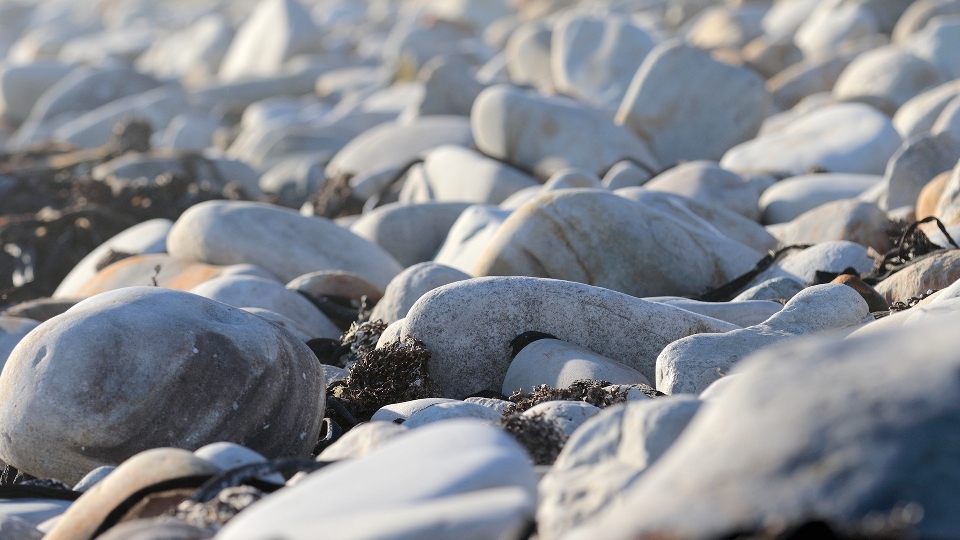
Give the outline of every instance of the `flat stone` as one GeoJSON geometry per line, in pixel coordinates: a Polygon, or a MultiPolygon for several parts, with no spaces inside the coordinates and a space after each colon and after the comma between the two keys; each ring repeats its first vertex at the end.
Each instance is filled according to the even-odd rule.
{"type": "Polygon", "coordinates": [[[781,303],[764,300],[743,300],[735,302],[706,302],[677,297],[648,297],[644,300],[668,305],[724,321],[742,327],[752,326],[763,322],[780,311],[783,307],[781,303]]]}
{"type": "Polygon", "coordinates": [[[536,22],[522,24],[508,38],[504,51],[506,60],[506,66],[511,82],[518,85],[528,85],[544,88],[550,88],[554,85],[551,67],[551,49],[552,33],[550,29],[536,22]]]}
{"type": "Polygon", "coordinates": [[[350,226],[350,231],[360,237],[380,246],[404,267],[432,260],[446,239],[449,231],[460,215],[471,204],[458,202],[426,202],[428,203],[408,204],[394,203],[382,206],[364,214],[350,226]]]}
{"type": "Polygon", "coordinates": [[[897,301],[905,302],[912,297],[925,293],[929,290],[937,290],[946,288],[960,278],[960,251],[954,250],[948,250],[924,259],[910,265],[877,284],[874,288],[890,303],[897,301]]]}
{"type": "Polygon", "coordinates": [[[404,318],[419,298],[428,292],[445,285],[456,282],[471,279],[470,275],[453,268],[432,262],[425,262],[410,266],[394,278],[388,285],[382,299],[376,305],[370,315],[370,320],[382,320],[388,323],[392,323],[404,318]]]}
{"type": "Polygon", "coordinates": [[[628,127],[648,143],[660,162],[666,165],[680,161],[700,159],[717,160],[730,148],[751,138],[756,134],[771,104],[763,79],[753,71],[717,62],[706,52],[672,40],[657,45],[644,60],[629,87],[616,117],[618,123],[628,127]]]}
{"type": "Polygon", "coordinates": [[[740,362],[743,358],[764,347],[800,335],[839,329],[860,324],[870,313],[866,301],[852,288],[837,284],[828,284],[809,287],[792,298],[780,312],[761,324],[721,334],[692,336],[673,342],[664,349],[657,358],[657,390],[668,394],[689,393],[698,394],[740,362]]]}
{"type": "Polygon", "coordinates": [[[759,205],[763,214],[762,222],[766,224],[775,224],[788,222],[807,212],[827,203],[856,197],[872,187],[876,186],[883,181],[883,177],[876,175],[827,173],[795,176],[778,182],[763,192],[759,200],[759,205]]]}
{"type": "Polygon", "coordinates": [[[320,43],[317,37],[318,30],[314,25],[308,12],[296,0],[261,0],[246,21],[240,26],[223,59],[219,71],[220,80],[229,81],[256,76],[273,75],[279,72],[285,61],[298,54],[314,52],[320,52],[320,43]]]}
{"type": "Polygon", "coordinates": [[[371,422],[388,422],[396,424],[401,424],[406,421],[409,417],[426,408],[441,403],[456,403],[458,400],[443,398],[425,398],[404,402],[391,404],[380,408],[371,418],[371,422]]]}
{"type": "Polygon", "coordinates": [[[646,189],[669,192],[691,198],[705,204],[720,206],[755,221],[760,217],[758,203],[759,193],[740,175],[722,168],[713,162],[701,160],[684,163],[656,176],[644,185],[646,189]]]}
{"type": "Polygon", "coordinates": [[[804,284],[798,280],[790,277],[776,277],[764,281],[745,290],[732,299],[731,302],[740,302],[760,300],[780,300],[787,301],[804,289],[804,284]]]}
{"type": "Polygon", "coordinates": [[[533,330],[547,333],[638,370],[649,379],[654,375],[655,356],[669,343],[685,336],[703,332],[722,332],[734,329],[734,325],[668,306],[645,301],[602,288],[562,281],[520,277],[476,279],[452,284],[427,293],[415,304],[401,324],[399,335],[414,337],[424,342],[432,354],[428,371],[441,386],[445,396],[465,397],[481,390],[501,388],[511,360],[510,342],[520,334],[533,330]],[[616,325],[608,323],[615,313],[620,316],[616,325]],[[575,322],[571,323],[570,314],[576,314],[575,322]]]}
{"type": "Polygon", "coordinates": [[[477,404],[460,401],[433,404],[424,408],[411,415],[408,419],[403,422],[404,426],[413,429],[437,422],[461,418],[471,418],[495,424],[501,417],[501,413],[494,409],[477,404]]]}
{"type": "Polygon", "coordinates": [[[762,136],[730,149],[720,162],[721,167],[738,172],[759,172],[786,173],[792,176],[803,174],[816,167],[835,173],[882,174],[889,158],[901,144],[901,138],[886,115],[868,105],[857,103],[842,103],[821,108],[806,114],[788,124],[780,132],[762,136]]]}
{"type": "Polygon", "coordinates": [[[598,174],[623,159],[631,159],[654,171],[660,168],[657,160],[646,144],[629,130],[612,122],[601,112],[568,99],[542,96],[538,94],[528,93],[506,85],[497,85],[484,90],[474,103],[471,119],[477,146],[482,152],[494,158],[504,160],[523,169],[534,171],[538,176],[546,178],[559,170],[570,168],[581,168],[598,174]]]}
{"type": "Polygon", "coordinates": [[[719,234],[691,226],[653,208],[599,190],[564,190],[544,193],[514,212],[503,224],[489,242],[470,273],[477,276],[503,275],[508,276],[523,275],[567,280],[608,288],[636,296],[683,295],[699,294],[710,288],[719,286],[748,271],[761,257],[759,253],[719,234]]]}
{"type": "Polygon", "coordinates": [[[576,381],[585,379],[605,381],[616,384],[634,384],[639,383],[650,385],[650,381],[637,370],[576,345],[553,339],[540,339],[526,346],[511,362],[505,375],[501,392],[508,396],[518,391],[531,392],[539,385],[546,385],[555,388],[567,388],[576,381]]]}
{"type": "Polygon", "coordinates": [[[41,478],[58,478],[73,484],[94,467],[117,464],[145,449],[167,446],[195,448],[217,441],[238,442],[269,457],[304,455],[314,447],[320,428],[324,382],[315,357],[303,343],[259,317],[194,295],[160,288],[138,287],[97,295],[37,328],[17,348],[0,376],[2,429],[0,455],[4,461],[41,478]],[[258,388],[255,396],[247,392],[253,385],[258,388]]]}
{"type": "Polygon", "coordinates": [[[323,218],[302,216],[293,211],[261,203],[211,201],[196,205],[187,210],[176,222],[168,238],[168,250],[173,256],[184,260],[218,264],[250,263],[263,267],[274,274],[282,281],[289,281],[306,273],[323,270],[343,270],[352,272],[383,288],[402,268],[386,251],[323,218]]]}
{"type": "Polygon", "coordinates": [[[473,420],[453,420],[419,428],[391,441],[363,457],[344,461],[309,475],[296,485],[270,496],[233,519],[219,533],[223,540],[255,539],[280,536],[292,540],[303,540],[315,536],[317,523],[322,523],[325,531],[338,538],[408,537],[435,540],[452,537],[499,538],[519,534],[535,511],[536,478],[525,451],[504,431],[473,420]],[[355,488],[346,492],[336,486],[350,485],[355,488]]]}
{"type": "Polygon", "coordinates": [[[873,203],[863,202],[856,199],[849,199],[830,202],[808,211],[782,226],[776,233],[783,245],[814,244],[837,240],[844,240],[854,242],[866,247],[871,247],[879,253],[885,253],[893,247],[888,232],[892,224],[886,213],[873,203]]]}

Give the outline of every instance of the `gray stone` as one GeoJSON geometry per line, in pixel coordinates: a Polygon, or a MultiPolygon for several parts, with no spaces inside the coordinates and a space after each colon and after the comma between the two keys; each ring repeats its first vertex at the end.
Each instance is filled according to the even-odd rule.
{"type": "Polygon", "coordinates": [[[776,277],[764,281],[745,290],[731,300],[731,302],[741,302],[759,300],[789,300],[804,289],[804,284],[798,280],[790,277],[776,277]]]}
{"type": "Polygon", "coordinates": [[[956,314],[936,321],[887,333],[842,340],[831,338],[790,344],[759,353],[736,368],[737,378],[691,422],[683,436],[641,481],[624,493],[624,502],[566,537],[572,540],[602,537],[614,540],[634,538],[665,530],[682,537],[711,537],[771,523],[799,523],[814,515],[833,523],[862,523],[868,515],[889,515],[894,508],[918,536],[948,539],[959,524],[954,508],[960,497],[956,484],[958,441],[952,434],[957,424],[959,396],[956,314]]]}
{"type": "Polygon", "coordinates": [[[39,62],[27,65],[6,65],[0,69],[0,115],[13,125],[18,125],[26,119],[38,100],[45,92],[69,73],[75,66],[54,62],[39,62]]]}
{"type": "Polygon", "coordinates": [[[781,303],[764,300],[743,300],[735,302],[706,302],[677,297],[648,297],[644,300],[668,305],[724,321],[742,327],[752,326],[764,322],[784,308],[781,303]]]}
{"type": "Polygon", "coordinates": [[[681,28],[685,35],[686,42],[696,47],[706,50],[728,48],[740,49],[747,45],[752,39],[759,37],[763,34],[761,23],[763,18],[769,7],[762,4],[743,3],[737,6],[709,6],[696,15],[681,28]]]}
{"type": "Polygon", "coordinates": [[[24,318],[5,316],[0,316],[0,370],[14,349],[24,338],[27,335],[40,324],[38,321],[24,318]]]}
{"type": "Polygon", "coordinates": [[[854,199],[848,199],[828,203],[813,209],[782,225],[777,231],[777,235],[783,245],[814,244],[837,240],[845,240],[857,243],[863,246],[872,248],[879,253],[887,253],[893,246],[888,234],[893,222],[888,218],[886,213],[875,204],[854,199]]]}
{"type": "Polygon", "coordinates": [[[880,201],[881,208],[891,210],[905,206],[915,206],[918,198],[924,186],[939,174],[952,169],[960,158],[960,139],[950,133],[942,133],[919,136],[906,142],[890,159],[885,176],[887,187],[886,195],[880,201]]]}
{"type": "Polygon", "coordinates": [[[117,468],[113,466],[101,466],[94,469],[88,473],[78,482],[73,486],[73,490],[81,493],[87,491],[106,477],[117,468]]]}
{"type": "Polygon", "coordinates": [[[456,403],[460,401],[458,400],[443,398],[426,398],[386,405],[377,410],[371,418],[371,422],[388,422],[396,424],[401,424],[406,421],[409,417],[426,408],[441,403],[456,403]]]}
{"type": "MultiPolygon", "coordinates": [[[[315,331],[309,330],[303,325],[284,315],[268,309],[257,307],[239,307],[244,311],[258,316],[289,331],[300,340],[306,342],[321,336],[315,331]]],[[[322,368],[332,367],[323,365],[322,368]]],[[[325,376],[328,370],[324,369],[325,376]]],[[[328,383],[332,382],[327,378],[328,383]]]]}
{"type": "Polygon", "coordinates": [[[554,191],[562,189],[584,188],[595,189],[603,189],[600,178],[592,172],[583,169],[573,168],[559,170],[552,174],[548,180],[543,184],[541,192],[554,191]]]}
{"type": "Polygon", "coordinates": [[[485,154],[511,163],[545,178],[560,170],[568,168],[581,168],[598,174],[623,159],[631,159],[655,171],[659,167],[657,160],[644,142],[629,130],[610,121],[602,112],[565,98],[547,97],[522,91],[505,85],[499,85],[484,90],[474,103],[471,119],[476,146],[485,154]]]}
{"type": "Polygon", "coordinates": [[[450,284],[425,294],[413,307],[400,324],[399,335],[421,339],[433,353],[428,368],[447,396],[463,397],[481,390],[501,388],[511,359],[510,342],[521,333],[533,330],[547,333],[638,370],[649,380],[654,374],[655,356],[669,343],[685,336],[703,332],[722,332],[736,329],[734,325],[668,306],[645,301],[602,288],[562,281],[520,277],[477,279],[450,284]],[[618,317],[616,326],[610,324],[610,317],[618,317]]]}
{"type": "Polygon", "coordinates": [[[927,26],[933,18],[942,15],[953,15],[960,14],[960,3],[956,0],[917,0],[908,7],[897,22],[892,33],[892,42],[897,43],[905,43],[913,35],[927,26]]]}
{"type": "Polygon", "coordinates": [[[511,215],[511,210],[503,210],[494,206],[480,205],[473,205],[464,210],[451,228],[446,239],[435,257],[434,262],[448,266],[467,273],[471,271],[488,243],[503,223],[511,215]]]}
{"type": "Polygon", "coordinates": [[[392,323],[404,318],[419,298],[428,292],[442,286],[459,281],[471,279],[470,275],[453,268],[432,262],[426,262],[413,265],[396,276],[388,285],[382,298],[374,308],[370,315],[370,320],[382,320],[388,323],[392,323]]]}
{"type": "Polygon", "coordinates": [[[495,424],[501,417],[501,413],[494,409],[477,404],[460,401],[433,404],[416,412],[403,422],[404,426],[412,429],[420,427],[436,422],[460,418],[471,418],[495,424]]]}
{"type": "Polygon", "coordinates": [[[855,56],[851,54],[839,54],[819,61],[807,60],[788,67],[770,79],[767,84],[774,104],[781,111],[789,110],[799,103],[802,99],[818,93],[830,91],[843,71],[855,56]]]}
{"type": "Polygon", "coordinates": [[[549,89],[554,85],[551,67],[551,49],[552,31],[537,22],[530,22],[522,25],[513,32],[507,42],[504,50],[505,54],[507,71],[512,82],[518,85],[529,85],[549,89]]]}
{"type": "Polygon", "coordinates": [[[145,449],[169,446],[195,448],[217,441],[236,441],[269,457],[309,454],[319,434],[325,384],[314,354],[293,336],[258,317],[194,295],[158,288],[138,287],[102,294],[41,325],[20,344],[0,375],[2,432],[0,451],[3,461],[40,478],[58,478],[74,484],[95,466],[115,465],[145,449]]]}
{"type": "Polygon", "coordinates": [[[422,68],[418,77],[424,84],[424,93],[422,98],[408,107],[401,116],[406,117],[416,117],[430,115],[454,115],[469,116],[474,101],[486,85],[480,82],[467,66],[455,58],[446,58],[441,56],[430,61],[422,68]]]}
{"type": "Polygon", "coordinates": [[[750,286],[757,285],[774,278],[785,277],[798,281],[801,285],[811,283],[815,280],[817,271],[837,273],[841,272],[848,268],[852,268],[859,274],[871,271],[874,265],[874,261],[869,255],[866,247],[847,241],[830,241],[817,244],[809,248],[789,254],[778,263],[761,273],[751,282],[750,286]]]}
{"type": "Polygon", "coordinates": [[[950,102],[960,95],[960,80],[954,80],[924,91],[910,99],[899,108],[893,118],[893,124],[905,140],[924,134],[931,130],[938,117],[950,102]]]}
{"type": "Polygon", "coordinates": [[[181,259],[218,264],[250,263],[262,266],[285,282],[307,273],[320,270],[346,270],[357,274],[382,288],[403,268],[381,248],[364,240],[326,219],[302,216],[292,211],[260,203],[211,201],[196,205],[188,210],[178,219],[170,233],[167,245],[170,254],[181,259]]]}
{"type": "Polygon", "coordinates": [[[748,271],[761,257],[759,253],[719,234],[691,226],[660,211],[606,192],[595,190],[564,190],[544,193],[512,214],[489,242],[470,273],[477,276],[504,275],[521,275],[569,280],[612,289],[636,296],[683,295],[699,294],[710,288],[719,286],[748,271]]]}
{"type": "Polygon", "coordinates": [[[261,0],[249,17],[238,30],[220,65],[219,76],[222,81],[233,81],[247,77],[275,75],[279,73],[284,63],[295,55],[321,51],[321,44],[318,30],[314,25],[308,12],[295,0],[261,0]]]}
{"type": "Polygon", "coordinates": [[[136,66],[141,71],[149,73],[161,78],[208,79],[217,73],[234,37],[234,30],[228,19],[219,13],[211,13],[200,18],[190,25],[180,30],[172,32],[156,40],[145,53],[137,59],[136,66]]]}
{"type": "Polygon", "coordinates": [[[213,138],[215,134],[223,126],[219,121],[209,118],[186,115],[176,115],[169,123],[166,129],[159,137],[155,147],[176,150],[201,151],[213,145],[213,138]]]}
{"type": "Polygon", "coordinates": [[[360,458],[379,448],[392,439],[407,432],[411,428],[393,422],[381,421],[369,421],[354,427],[334,443],[322,451],[317,459],[321,461],[338,461],[343,459],[360,458]]]}
{"type": "Polygon", "coordinates": [[[682,195],[708,205],[717,205],[755,221],[759,220],[758,192],[740,175],[722,168],[713,162],[700,160],[684,163],[656,176],[644,185],[645,189],[667,192],[682,195]]]}
{"type": "Polygon", "coordinates": [[[568,436],[572,435],[581,425],[592,417],[601,412],[600,408],[583,401],[548,401],[537,405],[524,412],[522,416],[529,418],[539,416],[546,420],[552,421],[568,436]]]}
{"type": "Polygon", "coordinates": [[[849,64],[838,79],[833,89],[833,97],[843,101],[856,101],[869,104],[892,116],[900,106],[916,95],[929,88],[945,82],[946,78],[939,68],[897,46],[892,45],[871,50],[860,55],[849,64]]]}
{"type": "Polygon", "coordinates": [[[613,190],[629,187],[638,187],[643,185],[651,179],[655,171],[649,171],[634,164],[628,161],[621,161],[610,168],[604,176],[602,180],[603,187],[613,190]]]}
{"type": "Polygon", "coordinates": [[[870,315],[866,301],[852,288],[838,283],[809,287],[792,298],[781,311],[766,321],[757,325],[721,334],[692,336],[671,343],[660,354],[657,360],[657,390],[668,394],[689,393],[698,394],[729,371],[745,357],[760,349],[790,338],[807,334],[845,328],[859,324],[870,315]]]}
{"type": "Polygon", "coordinates": [[[717,160],[730,148],[751,138],[756,134],[771,104],[763,79],[753,71],[714,61],[706,52],[672,40],[660,44],[647,56],[631,83],[617,114],[617,122],[630,128],[648,143],[660,162],[665,165],[684,160],[704,159],[717,160]]]}
{"type": "Polygon", "coordinates": [[[944,133],[949,133],[956,139],[960,140],[960,96],[957,96],[946,106],[932,128],[930,133],[937,135],[944,133]]]}
{"type": "Polygon", "coordinates": [[[364,214],[350,226],[350,231],[358,236],[378,245],[388,252],[399,263],[405,267],[432,260],[446,239],[450,229],[470,203],[448,202],[428,202],[416,204],[404,204],[394,203],[382,206],[364,214]]]}
{"type": "Polygon", "coordinates": [[[797,30],[794,40],[803,53],[805,58],[818,59],[829,57],[841,46],[874,38],[879,32],[878,22],[872,12],[857,2],[845,3],[833,1],[819,3],[807,19],[797,30]]]}
{"type": "Polygon", "coordinates": [[[947,78],[954,79],[960,78],[960,34],[960,12],[952,15],[935,17],[919,32],[913,35],[905,46],[919,57],[929,62],[941,70],[947,78]]]}
{"type": "Polygon", "coordinates": [[[640,383],[650,385],[650,381],[637,370],[576,345],[553,339],[540,339],[528,345],[511,361],[504,378],[501,392],[508,396],[518,391],[531,392],[539,385],[546,385],[555,388],[567,388],[577,380],[597,380],[617,384],[636,384],[640,383]]]}
{"type": "Polygon", "coordinates": [[[830,173],[794,176],[778,182],[763,192],[759,200],[759,204],[763,215],[762,222],[766,224],[775,224],[789,222],[806,212],[827,203],[856,197],[870,188],[878,185],[884,179],[878,175],[830,173]]]}

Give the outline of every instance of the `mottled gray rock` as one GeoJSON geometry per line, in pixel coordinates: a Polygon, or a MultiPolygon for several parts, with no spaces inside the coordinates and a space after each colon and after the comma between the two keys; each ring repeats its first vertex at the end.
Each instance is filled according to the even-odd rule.
{"type": "Polygon", "coordinates": [[[264,267],[283,281],[288,281],[306,273],[322,270],[346,270],[357,274],[382,288],[403,269],[386,251],[323,218],[302,216],[290,210],[260,203],[211,201],[196,205],[188,210],[178,219],[170,233],[167,245],[169,253],[178,258],[217,264],[251,263],[264,267]]]}
{"type": "Polygon", "coordinates": [[[637,370],[581,347],[555,339],[540,339],[526,346],[510,363],[505,375],[501,391],[505,395],[511,395],[517,391],[532,392],[536,386],[545,385],[555,388],[567,388],[577,380],[596,380],[625,385],[640,383],[650,385],[650,381],[637,370]]]}
{"type": "Polygon", "coordinates": [[[740,175],[722,168],[713,162],[700,160],[684,163],[656,176],[644,185],[645,189],[667,192],[685,196],[707,205],[715,205],[737,213],[757,222],[760,216],[758,204],[759,193],[740,175]]]}
{"type": "Polygon", "coordinates": [[[734,325],[668,306],[648,302],[605,289],[563,281],[518,277],[476,279],[451,284],[425,294],[413,307],[401,324],[400,335],[414,337],[424,342],[433,354],[428,368],[447,396],[463,397],[481,390],[500,388],[511,360],[510,342],[521,333],[533,330],[545,332],[636,369],[650,380],[654,374],[655,356],[669,343],[685,336],[703,332],[722,332],[736,329],[734,325]],[[610,325],[610,317],[619,317],[616,325],[610,325]]]}
{"type": "Polygon", "coordinates": [[[538,486],[539,500],[537,514],[538,534],[546,540],[558,539],[568,530],[587,521],[608,506],[616,506],[626,488],[635,484],[645,471],[659,459],[680,435],[701,406],[701,402],[693,397],[679,396],[610,407],[585,422],[567,442],[554,464],[538,486]]]}
{"type": "Polygon", "coordinates": [[[487,155],[535,172],[542,177],[548,177],[559,169],[580,168],[599,173],[627,157],[653,170],[659,167],[657,160],[644,142],[629,130],[612,122],[601,112],[568,99],[543,96],[526,92],[504,85],[499,85],[484,90],[475,102],[471,117],[474,135],[478,148],[487,155]]]}
{"type": "Polygon", "coordinates": [[[4,461],[41,478],[51,477],[74,483],[94,467],[117,464],[144,449],[168,446],[196,448],[215,441],[236,441],[269,457],[307,454],[313,447],[319,432],[325,385],[315,357],[303,343],[259,317],[194,295],[160,288],[138,287],[102,294],[41,325],[16,348],[0,376],[2,432],[0,455],[4,461]]]}
{"type": "Polygon", "coordinates": [[[753,137],[757,132],[770,104],[770,99],[761,77],[749,69],[736,67],[713,60],[706,52],[672,40],[660,44],[647,56],[631,83],[617,114],[617,122],[630,128],[648,143],[661,163],[667,165],[678,161],[699,159],[718,160],[730,148],[753,137]]]}
{"type": "Polygon", "coordinates": [[[710,288],[719,286],[748,271],[761,257],[759,253],[719,234],[691,226],[655,209],[606,192],[594,190],[563,190],[542,194],[513,213],[499,228],[482,253],[470,273],[477,276],[504,275],[521,275],[569,280],[612,289],[636,296],[679,295],[699,294],[710,288]]]}
{"type": "Polygon", "coordinates": [[[429,202],[414,204],[404,204],[394,203],[382,206],[364,214],[350,226],[350,231],[360,237],[380,246],[404,267],[432,260],[447,237],[449,231],[460,215],[471,204],[456,202],[429,202]]]}
{"type": "Polygon", "coordinates": [[[798,342],[761,352],[736,368],[737,378],[693,420],[680,440],[641,481],[624,493],[624,502],[566,537],[572,540],[592,538],[628,539],[666,530],[682,537],[708,537],[758,527],[772,519],[788,523],[801,522],[813,514],[836,523],[862,523],[867,515],[887,514],[911,501],[923,509],[923,518],[912,527],[917,536],[948,539],[959,524],[953,508],[960,497],[955,481],[957,468],[958,442],[954,437],[943,437],[957,426],[960,386],[955,375],[958,368],[955,314],[936,321],[887,333],[843,340],[829,339],[798,342]]]}
{"type": "Polygon", "coordinates": [[[382,298],[373,309],[370,316],[370,320],[383,320],[389,324],[405,318],[410,309],[423,294],[442,286],[459,281],[471,279],[470,275],[453,268],[433,262],[426,262],[413,265],[396,276],[388,285],[382,298]]]}
{"type": "Polygon", "coordinates": [[[760,349],[793,337],[818,332],[840,329],[859,324],[870,315],[866,302],[853,288],[839,284],[811,286],[793,297],[780,312],[761,324],[721,334],[692,336],[673,342],[662,351],[657,360],[657,390],[668,394],[689,393],[698,394],[729,371],[745,357],[760,349]]]}

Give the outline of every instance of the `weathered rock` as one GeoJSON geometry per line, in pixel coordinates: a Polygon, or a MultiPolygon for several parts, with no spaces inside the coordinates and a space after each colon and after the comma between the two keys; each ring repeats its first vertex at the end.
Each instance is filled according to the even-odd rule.
{"type": "Polygon", "coordinates": [[[298,54],[320,52],[321,46],[317,29],[314,25],[308,12],[295,0],[261,0],[251,15],[238,30],[220,65],[219,76],[223,81],[231,81],[247,77],[277,74],[285,61],[298,54]]]}
{"type": "Polygon", "coordinates": [[[411,266],[396,276],[388,285],[382,299],[376,305],[370,315],[370,320],[382,320],[388,323],[392,323],[404,318],[419,298],[428,292],[445,285],[459,281],[471,279],[470,275],[453,268],[432,262],[425,262],[411,266]]]}
{"type": "Polygon", "coordinates": [[[456,420],[424,427],[391,441],[363,457],[331,466],[310,475],[293,487],[271,496],[239,515],[222,529],[219,535],[224,540],[237,540],[280,536],[294,540],[314,537],[318,521],[324,523],[324,531],[338,538],[352,539],[403,536],[428,539],[477,537],[484,538],[509,537],[520,533],[535,510],[536,479],[526,452],[502,430],[474,421],[456,420]],[[356,489],[345,491],[339,488],[350,484],[356,489]]]}
{"type": "Polygon", "coordinates": [[[656,176],[643,186],[647,189],[683,195],[708,205],[715,205],[737,213],[755,221],[759,220],[758,193],[742,176],[722,168],[715,163],[707,161],[693,161],[682,164],[656,176]]]}
{"type": "Polygon", "coordinates": [[[777,231],[777,236],[783,245],[814,244],[837,240],[844,240],[857,243],[866,247],[871,247],[879,253],[884,253],[893,247],[888,232],[892,225],[885,212],[873,203],[863,202],[856,199],[848,199],[827,203],[802,214],[788,223],[783,224],[777,231]]]}
{"type": "Polygon", "coordinates": [[[170,233],[167,246],[171,255],[178,258],[212,264],[227,264],[250,263],[267,269],[283,281],[288,281],[306,273],[322,270],[346,270],[357,274],[382,288],[403,269],[386,251],[323,218],[302,216],[292,211],[260,203],[211,201],[193,206],[178,219],[170,233]]]}
{"type": "Polygon", "coordinates": [[[514,212],[504,223],[489,242],[470,273],[479,276],[502,275],[521,275],[562,279],[608,288],[636,296],[679,295],[699,294],[712,287],[717,287],[748,271],[762,257],[756,251],[720,235],[694,227],[654,209],[605,192],[590,190],[564,190],[543,194],[514,212]]]}
{"type": "Polygon", "coordinates": [[[521,333],[533,330],[547,333],[638,370],[650,380],[654,373],[654,358],[667,344],[681,337],[703,332],[721,332],[735,329],[734,325],[668,306],[648,302],[608,290],[570,282],[519,277],[477,279],[451,284],[425,294],[413,307],[400,324],[400,335],[414,337],[424,342],[432,353],[429,367],[430,373],[441,386],[445,395],[458,397],[470,395],[480,390],[500,388],[511,360],[510,342],[521,333]],[[613,327],[608,318],[615,313],[622,316],[622,321],[613,327]],[[569,314],[576,314],[578,318],[572,322],[569,314]]]}
{"type": "Polygon", "coordinates": [[[568,99],[547,97],[529,93],[504,85],[499,85],[484,90],[475,102],[471,117],[474,137],[480,150],[491,157],[507,161],[523,169],[531,170],[543,177],[548,177],[558,170],[569,168],[581,168],[598,174],[623,159],[631,159],[652,170],[658,170],[659,164],[647,145],[629,130],[614,124],[601,112],[568,99]]]}
{"type": "Polygon", "coordinates": [[[761,172],[784,173],[794,176],[803,174],[816,167],[831,172],[882,174],[888,159],[903,142],[886,115],[867,105],[856,103],[844,103],[824,107],[806,114],[791,122],[780,131],[759,137],[730,149],[719,163],[724,168],[739,172],[761,172]]]}
{"type": "Polygon", "coordinates": [[[884,179],[880,176],[876,175],[826,173],[795,176],[781,181],[764,191],[759,200],[759,205],[763,214],[762,222],[766,224],[775,224],[788,222],[813,209],[830,202],[856,197],[870,188],[878,185],[884,179]]]}
{"type": "Polygon", "coordinates": [[[640,383],[650,385],[650,381],[637,370],[583,348],[554,339],[540,339],[526,346],[511,362],[504,379],[501,392],[508,396],[518,391],[532,392],[536,386],[543,385],[561,389],[566,388],[576,381],[585,379],[605,381],[616,384],[633,384],[640,383]]]}
{"type": "Polygon", "coordinates": [[[923,294],[930,290],[937,290],[945,288],[960,278],[960,250],[949,250],[931,256],[910,265],[877,284],[874,288],[889,302],[901,301],[905,302],[912,297],[923,294]]]}
{"type": "Polygon", "coordinates": [[[364,214],[350,226],[350,231],[360,237],[380,246],[404,267],[432,260],[447,237],[449,231],[460,215],[471,204],[456,202],[430,202],[414,204],[404,204],[394,203],[383,206],[364,214]]]}
{"type": "Polygon", "coordinates": [[[709,537],[757,527],[772,520],[798,524],[813,515],[832,523],[861,523],[869,515],[889,515],[894,509],[911,524],[919,518],[916,506],[905,507],[907,500],[923,508],[923,519],[911,527],[916,535],[946,539],[957,526],[957,516],[950,508],[960,496],[955,484],[943,481],[956,473],[957,440],[941,436],[956,426],[958,400],[956,314],[940,321],[858,339],[804,341],[765,351],[740,365],[736,379],[690,423],[683,436],[639,482],[625,492],[623,502],[564,538],[577,539],[595,538],[626,539],[664,531],[683,537],[709,537]]]}
{"type": "Polygon", "coordinates": [[[715,61],[705,52],[674,40],[659,44],[646,58],[633,79],[617,114],[617,122],[628,127],[649,143],[652,150],[662,164],[672,164],[678,161],[699,159],[718,160],[730,148],[753,137],[757,132],[770,104],[770,100],[761,77],[748,69],[735,67],[715,61]]]}
{"type": "Polygon", "coordinates": [[[657,360],[657,390],[668,394],[687,393],[699,394],[713,382],[725,374],[745,357],[762,348],[792,337],[818,332],[846,328],[860,323],[870,314],[866,301],[852,288],[837,284],[829,284],[810,287],[793,297],[782,310],[761,324],[723,334],[691,336],[672,343],[662,351],[657,360]]]}
{"type": "Polygon", "coordinates": [[[191,294],[156,288],[129,288],[92,298],[35,329],[15,350],[0,376],[0,413],[3,435],[0,445],[2,460],[36,476],[58,478],[73,483],[94,467],[117,464],[144,449],[173,445],[194,448],[216,441],[235,441],[270,457],[303,455],[313,449],[319,430],[324,401],[324,382],[314,354],[292,335],[255,316],[191,294]]]}

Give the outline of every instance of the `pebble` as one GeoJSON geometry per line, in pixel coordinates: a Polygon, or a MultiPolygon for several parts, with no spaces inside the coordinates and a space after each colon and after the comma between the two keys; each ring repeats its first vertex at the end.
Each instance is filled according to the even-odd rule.
{"type": "Polygon", "coordinates": [[[465,209],[472,204],[459,202],[428,202],[416,204],[406,204],[394,203],[382,206],[364,214],[350,226],[350,231],[362,238],[383,248],[401,265],[406,268],[416,264],[432,260],[447,237],[450,229],[465,209]]]}
{"type": "Polygon", "coordinates": [[[413,305],[426,293],[440,287],[456,282],[471,279],[470,275],[453,268],[432,262],[423,262],[409,267],[395,277],[388,285],[382,299],[375,306],[370,316],[371,320],[382,320],[388,323],[392,323],[405,318],[413,305]]]}
{"type": "Polygon", "coordinates": [[[628,385],[638,383],[650,385],[650,381],[638,371],[620,363],[580,347],[554,339],[542,339],[529,344],[513,358],[505,376],[501,392],[508,396],[518,391],[531,392],[539,385],[545,385],[559,389],[566,388],[576,381],[588,379],[628,385]]]}
{"type": "Polygon", "coordinates": [[[762,214],[762,222],[769,225],[790,222],[806,212],[830,202],[854,198],[883,181],[883,177],[875,175],[825,173],[795,176],[780,181],[764,191],[759,200],[759,204],[762,214]]]}

